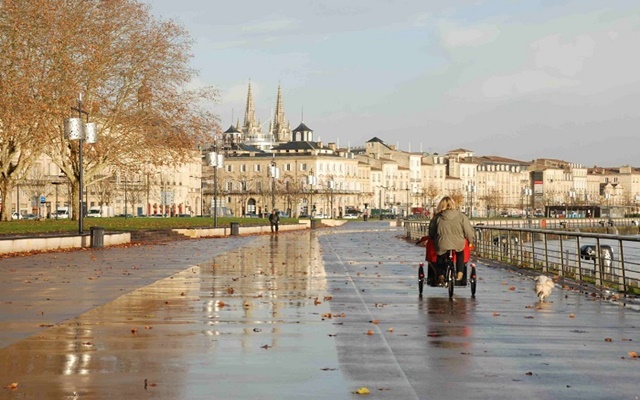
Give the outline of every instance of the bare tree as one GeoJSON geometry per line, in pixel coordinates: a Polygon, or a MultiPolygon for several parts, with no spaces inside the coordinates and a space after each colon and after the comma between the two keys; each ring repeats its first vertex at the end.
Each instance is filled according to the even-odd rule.
{"type": "Polygon", "coordinates": [[[139,179],[132,182],[127,182],[127,200],[130,206],[131,213],[136,216],[135,209],[136,205],[140,204],[144,201],[146,190],[145,182],[139,179]]]}
{"type": "Polygon", "coordinates": [[[92,186],[94,190],[98,203],[99,207],[112,205],[113,200],[115,196],[115,190],[114,177],[111,175],[99,177],[99,178],[92,186]]]}
{"type": "Polygon", "coordinates": [[[500,192],[496,189],[490,189],[485,196],[481,197],[485,204],[487,208],[487,217],[491,217],[491,210],[493,209],[495,215],[500,206],[501,196],[500,192]]]}
{"type": "MultiPolygon", "coordinates": [[[[64,138],[63,123],[65,117],[80,115],[97,123],[100,140],[96,145],[85,145],[83,169],[85,182],[91,184],[107,165],[122,165],[132,163],[178,163],[190,156],[197,143],[203,142],[220,129],[217,118],[204,107],[217,100],[217,91],[212,89],[186,90],[186,85],[197,75],[188,65],[192,42],[183,28],[171,21],[163,22],[152,19],[148,6],[133,0],[94,1],[76,0],[24,0],[5,2],[0,6],[0,91],[4,94],[0,101],[0,189],[4,198],[10,192],[13,179],[27,169],[41,151],[45,151],[77,188],[80,172],[78,143],[64,138]],[[85,95],[82,103],[77,102],[78,93],[85,95]],[[82,112],[71,110],[71,106],[82,107],[82,112]]],[[[73,189],[73,203],[78,204],[78,190],[73,189]]],[[[74,207],[74,219],[79,215],[74,207]]],[[[7,218],[6,206],[2,217],[7,218]]]]}
{"type": "Polygon", "coordinates": [[[459,190],[454,190],[450,195],[451,199],[459,206],[457,207],[462,207],[463,205],[463,201],[464,197],[462,192],[459,190]]]}
{"type": "Polygon", "coordinates": [[[45,63],[40,54],[42,44],[56,42],[55,37],[44,37],[40,19],[38,15],[49,3],[44,0],[37,1],[3,1],[0,5],[0,94],[0,169],[0,193],[3,206],[0,219],[7,220],[11,219],[12,200],[10,196],[17,180],[25,176],[28,169],[39,155],[41,146],[46,143],[47,127],[45,121],[49,108],[44,96],[55,91],[55,85],[42,67],[45,63]]]}
{"type": "Polygon", "coordinates": [[[432,182],[425,188],[424,192],[428,206],[427,206],[430,212],[433,210],[435,200],[440,193],[439,189],[435,183],[432,182]]]}

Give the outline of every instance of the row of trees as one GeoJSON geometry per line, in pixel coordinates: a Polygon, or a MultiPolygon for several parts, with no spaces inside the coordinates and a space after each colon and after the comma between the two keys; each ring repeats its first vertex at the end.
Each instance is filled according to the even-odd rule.
{"type": "MultiPolygon", "coordinates": [[[[192,41],[186,31],[173,21],[160,21],[150,16],[149,7],[132,0],[7,0],[0,2],[0,191],[2,203],[1,220],[9,220],[13,202],[10,195],[18,182],[25,179],[36,161],[43,155],[50,157],[74,189],[79,184],[80,168],[78,157],[78,143],[64,138],[63,122],[65,118],[78,115],[70,109],[77,104],[78,95],[82,94],[84,107],[90,120],[97,123],[99,142],[84,148],[84,181],[90,185],[103,178],[105,169],[135,172],[137,165],[168,165],[183,162],[200,143],[210,142],[213,135],[220,131],[218,118],[208,110],[219,99],[215,88],[185,89],[197,73],[189,65],[192,41]]],[[[78,190],[73,190],[73,203],[78,204],[78,190]]],[[[79,210],[74,206],[74,219],[79,210]]]]}

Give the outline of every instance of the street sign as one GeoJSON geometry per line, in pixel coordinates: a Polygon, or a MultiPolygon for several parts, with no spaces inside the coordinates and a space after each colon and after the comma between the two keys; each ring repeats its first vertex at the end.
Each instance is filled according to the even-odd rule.
{"type": "Polygon", "coordinates": [[[40,203],[42,204],[46,203],[46,197],[44,196],[40,196],[40,203]]]}

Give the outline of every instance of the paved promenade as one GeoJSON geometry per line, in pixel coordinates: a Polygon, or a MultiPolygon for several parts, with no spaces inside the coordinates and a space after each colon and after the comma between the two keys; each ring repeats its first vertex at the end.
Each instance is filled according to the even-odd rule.
{"type": "Polygon", "coordinates": [[[0,387],[17,383],[17,389],[0,389],[0,399],[353,399],[366,397],[353,392],[366,387],[373,399],[640,399],[640,359],[631,356],[640,352],[640,313],[579,292],[557,287],[547,303],[538,304],[531,278],[505,269],[478,263],[478,293],[474,300],[467,288],[456,288],[455,300],[449,301],[445,289],[426,287],[423,299],[417,296],[417,265],[423,257],[422,249],[401,239],[402,231],[380,221],[351,222],[341,227],[279,234],[182,241],[164,244],[75,251],[0,259],[0,387]]]}

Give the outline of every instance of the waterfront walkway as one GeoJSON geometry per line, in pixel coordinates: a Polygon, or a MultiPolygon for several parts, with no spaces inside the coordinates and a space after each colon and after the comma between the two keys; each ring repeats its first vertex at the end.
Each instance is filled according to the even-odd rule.
{"type": "Polygon", "coordinates": [[[479,284],[475,300],[467,288],[457,288],[452,302],[444,289],[426,287],[423,299],[417,295],[417,266],[423,257],[422,249],[401,239],[402,228],[391,228],[384,221],[351,222],[341,227],[269,235],[245,236],[43,254],[0,259],[0,387],[17,383],[17,388],[0,390],[0,399],[360,399],[356,391],[367,387],[370,399],[511,399],[517,394],[518,399],[639,399],[637,379],[640,363],[634,352],[640,353],[640,313],[574,290],[556,288],[547,303],[538,304],[531,278],[505,269],[478,263],[479,284]]]}

